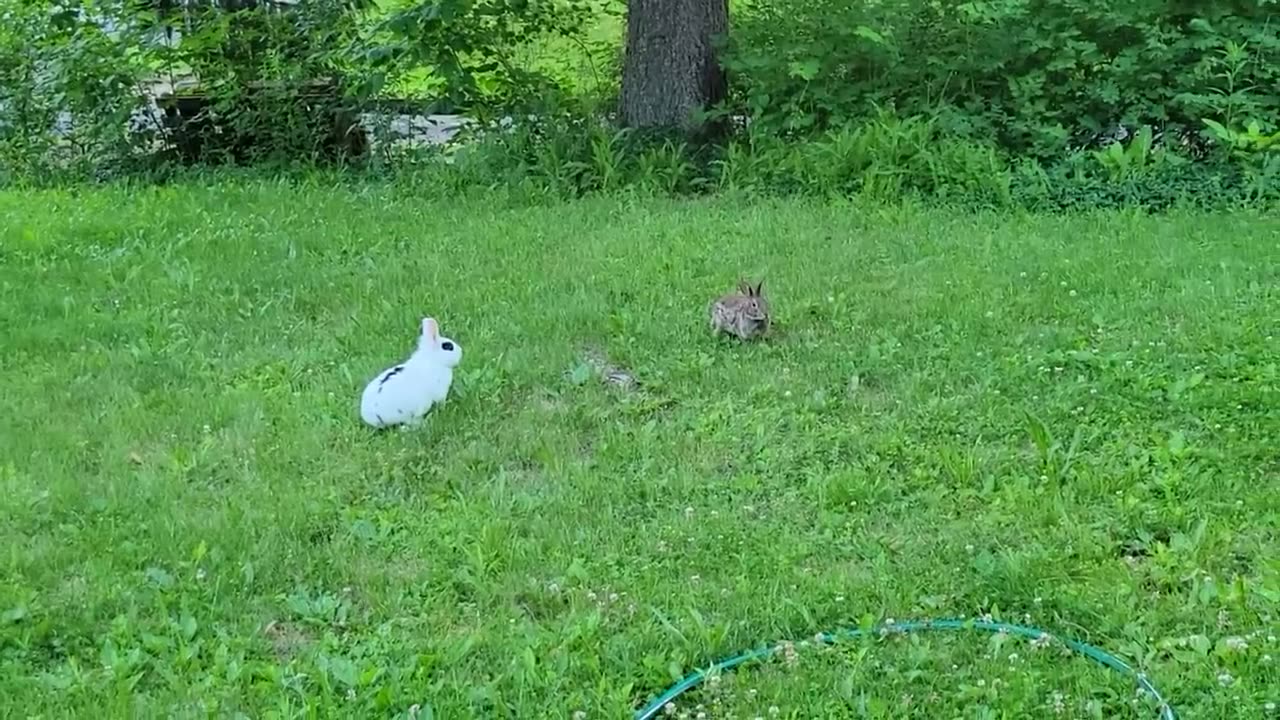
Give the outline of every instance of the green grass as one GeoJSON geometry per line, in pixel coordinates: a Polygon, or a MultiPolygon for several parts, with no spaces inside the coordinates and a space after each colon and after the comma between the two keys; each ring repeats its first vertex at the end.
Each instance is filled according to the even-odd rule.
{"type": "Polygon", "coordinates": [[[781,646],[766,662],[743,666],[734,673],[710,674],[704,684],[683,705],[695,715],[710,708],[717,717],[753,717],[761,714],[780,715],[798,692],[806,697],[805,717],[841,717],[851,705],[861,717],[928,718],[947,717],[966,706],[971,711],[960,716],[983,716],[983,704],[991,717],[995,708],[1017,709],[1012,717],[1048,716],[1070,712],[1072,717],[1156,718],[1160,710],[1155,698],[1136,694],[1130,681],[1099,665],[1074,655],[1048,635],[1043,642],[1019,642],[1004,634],[983,638],[926,634],[886,635],[883,642],[840,642],[830,647],[806,641],[781,646]],[[950,698],[921,680],[946,677],[950,698]],[[868,677],[876,678],[874,686],[864,680],[868,677]]]}
{"type": "MultiPolygon", "coordinates": [[[[411,188],[224,184],[0,194],[0,542],[0,717],[404,717],[417,705],[420,717],[621,718],[685,672],[743,648],[875,619],[991,615],[1095,643],[1140,665],[1186,718],[1263,717],[1280,698],[1280,338],[1280,222],[1254,215],[1020,217],[787,202],[599,200],[526,208],[491,198],[445,201],[411,188]],[[452,398],[417,432],[376,434],[359,425],[356,401],[365,380],[409,350],[421,315],[433,314],[466,351],[452,398]],[[771,341],[744,346],[708,335],[704,307],[741,274],[766,277],[779,324],[771,341]],[[608,387],[590,374],[589,347],[639,379],[639,391],[608,387]]],[[[830,653],[787,670],[749,669],[731,681],[746,696],[695,694],[678,712],[727,717],[897,717],[908,694],[922,717],[1006,718],[1050,715],[1057,695],[1067,717],[1139,716],[1129,684],[1079,659],[1052,660],[986,637],[937,636],[830,653]]]]}

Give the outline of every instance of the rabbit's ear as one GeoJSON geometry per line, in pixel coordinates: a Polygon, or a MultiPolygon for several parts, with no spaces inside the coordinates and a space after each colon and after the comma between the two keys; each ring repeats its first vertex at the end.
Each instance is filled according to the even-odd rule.
{"type": "Polygon", "coordinates": [[[423,335],[433,341],[437,340],[439,331],[437,322],[433,318],[427,317],[422,320],[422,329],[423,335]]]}
{"type": "Polygon", "coordinates": [[[738,288],[739,292],[745,295],[751,295],[752,289],[750,283],[744,279],[740,279],[738,284],[738,288]]]}
{"type": "Polygon", "coordinates": [[[762,292],[763,280],[761,280],[756,286],[753,293],[757,296],[762,296],[762,292]]]}

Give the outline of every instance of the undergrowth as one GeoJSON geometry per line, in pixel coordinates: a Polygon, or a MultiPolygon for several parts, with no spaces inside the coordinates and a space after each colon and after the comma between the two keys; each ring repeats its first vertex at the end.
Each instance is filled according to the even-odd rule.
{"type": "Polygon", "coordinates": [[[644,136],[612,127],[602,116],[567,113],[467,133],[454,147],[419,154],[419,169],[453,191],[469,187],[516,187],[537,195],[563,198],[633,189],[664,195],[747,194],[764,196],[856,197],[879,202],[913,200],[974,208],[1019,208],[1042,211],[1137,207],[1159,212],[1175,207],[1213,208],[1273,205],[1280,197],[1280,143],[1242,150],[1205,131],[1208,154],[1193,160],[1184,148],[1154,139],[1151,128],[1141,128],[1134,137],[1076,151],[1053,163],[1007,155],[994,146],[947,135],[935,117],[902,118],[882,110],[873,120],[799,141],[743,128],[721,143],[696,145],[677,137],[644,136]]]}
{"type": "Polygon", "coordinates": [[[949,133],[993,143],[1010,152],[1042,159],[1056,158],[1083,142],[1150,124],[1172,135],[1200,132],[1205,118],[1236,127],[1255,119],[1275,133],[1280,117],[1280,99],[1273,90],[1280,81],[1280,16],[1271,0],[1226,0],[1209,4],[1166,0],[1135,0],[1107,5],[1069,0],[996,0],[962,3],[898,0],[852,3],[841,0],[796,0],[789,2],[749,2],[737,13],[724,61],[736,79],[734,104],[771,132],[803,135],[873,118],[879,107],[892,107],[904,115],[936,115],[949,133]]]}
{"type": "Polygon", "coordinates": [[[1280,191],[1280,108],[1274,91],[1280,61],[1274,2],[1234,0],[1199,9],[1171,0],[1137,0],[1112,8],[1065,0],[1010,0],[952,5],[916,0],[853,4],[821,0],[741,2],[720,56],[731,77],[732,95],[707,115],[733,130],[713,145],[692,147],[679,138],[641,138],[618,130],[611,117],[619,93],[623,6],[615,0],[574,0],[556,5],[500,2],[323,0],[280,11],[228,1],[180,9],[161,3],[80,5],[39,0],[3,6],[0,49],[0,184],[45,185],[125,178],[155,180],[230,162],[268,173],[306,174],[334,165],[362,173],[436,173],[439,187],[490,187],[509,183],[535,194],[564,197],[623,189],[677,195],[723,192],[900,199],[906,197],[972,207],[1077,208],[1269,205],[1280,191]],[[454,165],[440,169],[427,152],[402,152],[389,135],[395,110],[465,112],[487,130],[450,155],[454,165]],[[141,91],[162,79],[206,98],[194,116],[180,121],[141,101],[141,91]]]}

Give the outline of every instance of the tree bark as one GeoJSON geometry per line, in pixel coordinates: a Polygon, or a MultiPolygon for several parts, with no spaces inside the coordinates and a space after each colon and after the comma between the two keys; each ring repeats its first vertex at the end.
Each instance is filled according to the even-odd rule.
{"type": "Polygon", "coordinates": [[[727,90],[725,73],[718,63],[713,43],[715,37],[728,32],[728,0],[628,0],[627,19],[627,37],[624,60],[620,109],[624,126],[641,129],[678,129],[690,134],[703,130],[696,113],[724,99],[727,90]]]}

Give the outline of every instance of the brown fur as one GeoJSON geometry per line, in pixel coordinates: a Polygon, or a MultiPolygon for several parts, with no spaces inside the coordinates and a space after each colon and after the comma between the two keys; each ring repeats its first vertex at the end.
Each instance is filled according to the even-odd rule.
{"type": "Polygon", "coordinates": [[[723,296],[712,303],[709,309],[710,325],[713,331],[726,333],[744,340],[755,338],[767,333],[771,321],[768,302],[762,291],[763,280],[754,286],[744,280],[740,282],[738,292],[723,296]]]}

